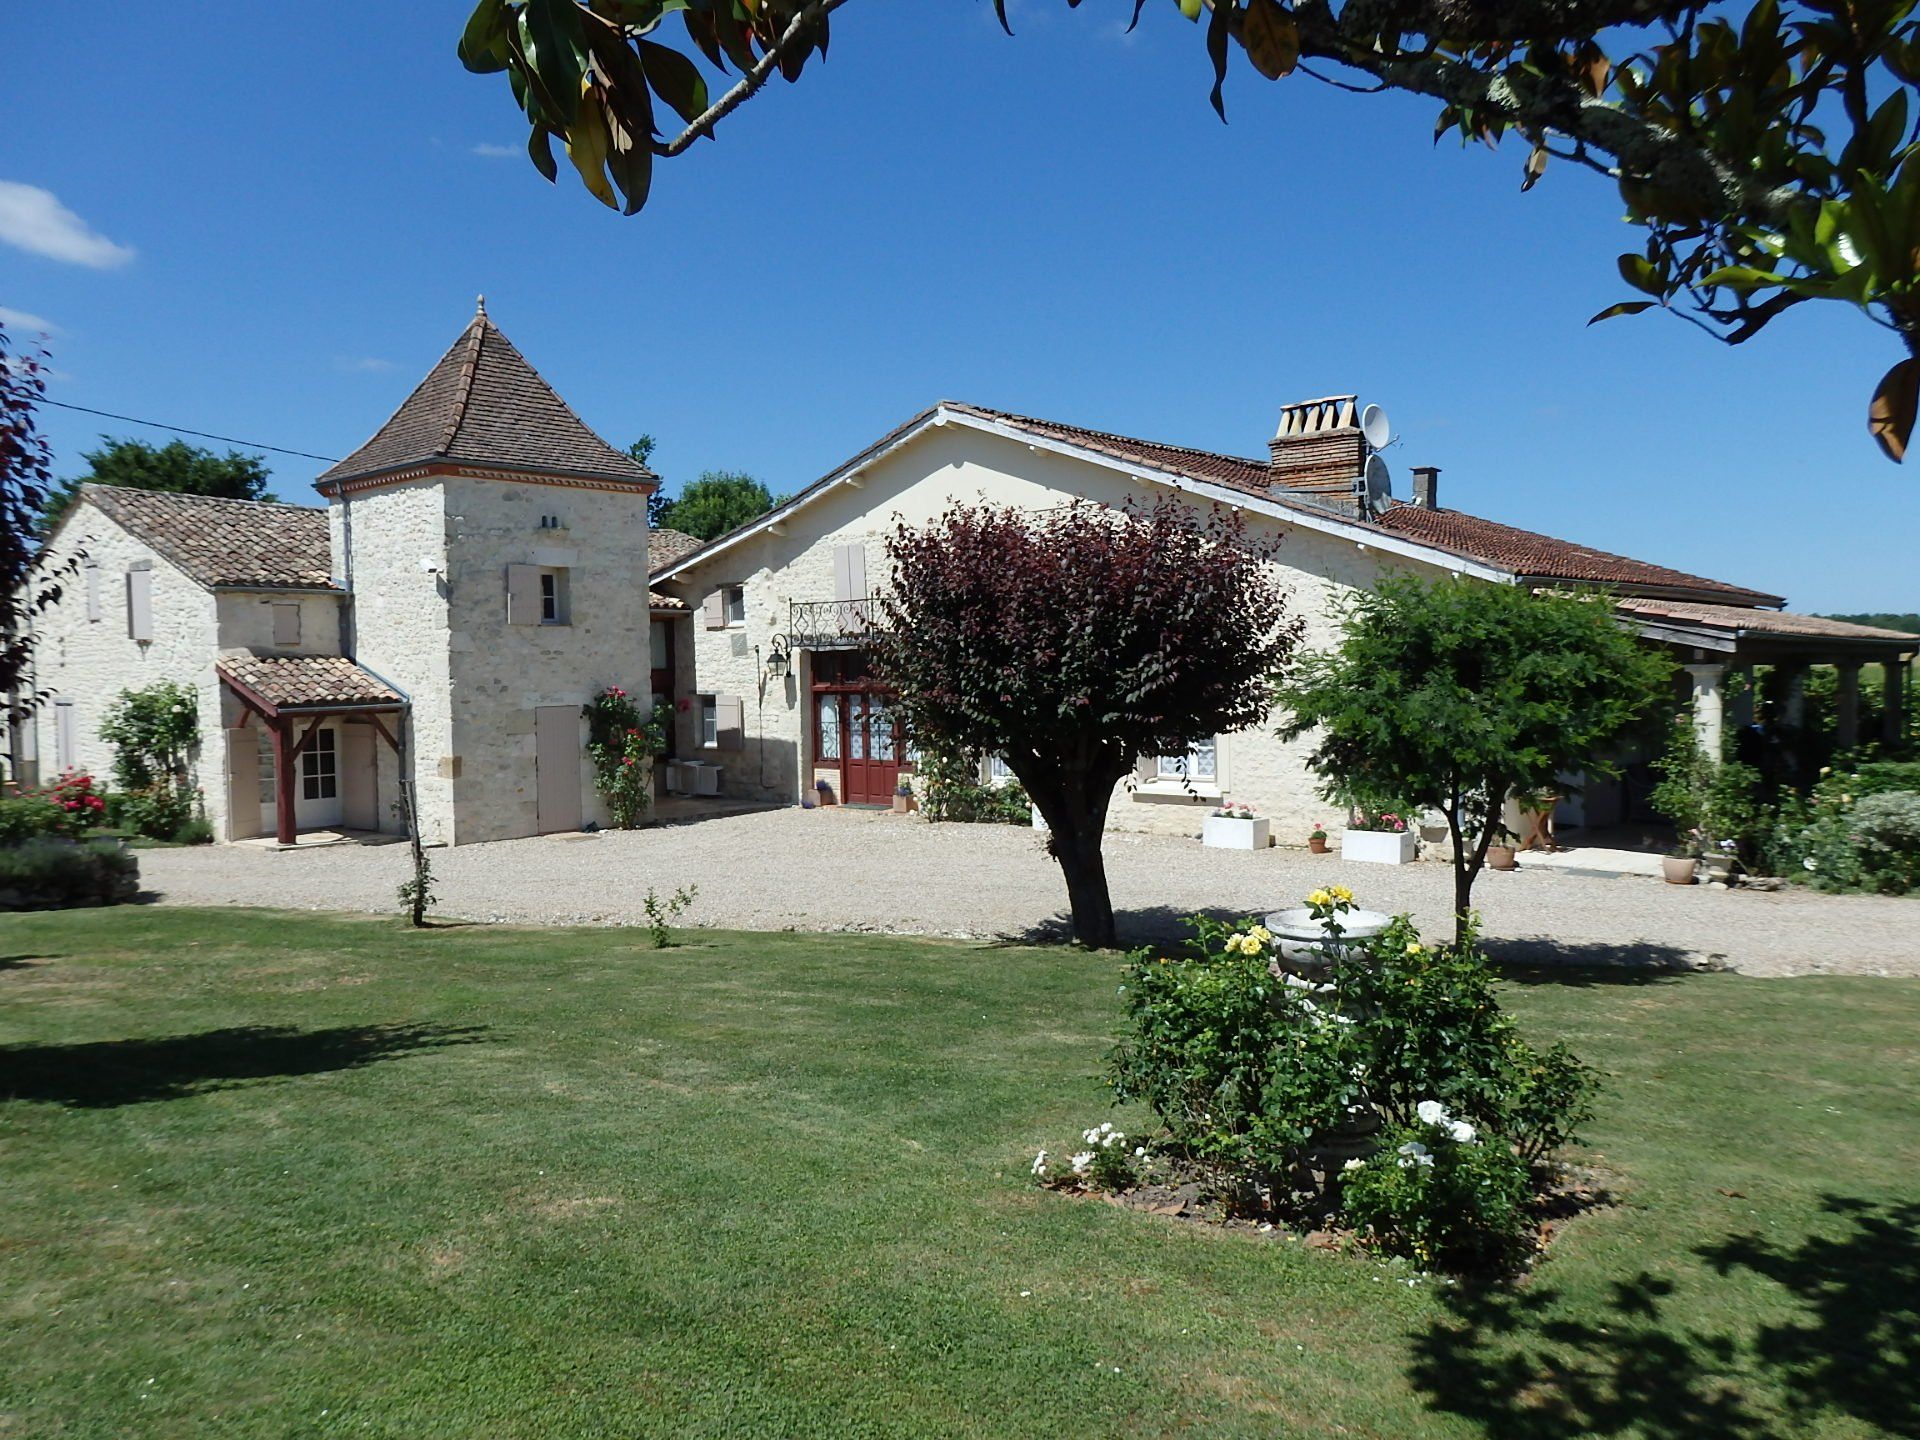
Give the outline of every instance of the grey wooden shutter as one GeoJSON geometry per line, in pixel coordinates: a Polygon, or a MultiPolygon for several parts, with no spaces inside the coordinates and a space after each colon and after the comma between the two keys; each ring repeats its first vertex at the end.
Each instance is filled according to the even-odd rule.
{"type": "Polygon", "coordinates": [[[725,586],[708,594],[703,601],[703,627],[709,630],[725,629],[727,624],[725,586]]]}
{"type": "Polygon", "coordinates": [[[509,564],[506,569],[508,624],[519,626],[535,626],[541,622],[541,599],[538,567],[528,564],[509,564]]]}
{"type": "Polygon", "coordinates": [[[851,575],[850,547],[843,545],[835,545],[832,552],[834,593],[833,597],[835,601],[845,601],[853,598],[851,575]]]}
{"type": "Polygon", "coordinates": [[[862,542],[846,546],[848,570],[849,599],[865,599],[869,593],[867,584],[865,547],[862,542]]]}
{"type": "Polygon", "coordinates": [[[300,609],[297,603],[274,603],[272,607],[273,613],[273,639],[276,646],[297,646],[300,642],[300,609]]]}
{"type": "Polygon", "coordinates": [[[74,704],[72,700],[57,700],[55,704],[55,738],[56,764],[61,773],[73,769],[77,762],[77,733],[74,704]]]}
{"type": "Polygon", "coordinates": [[[716,747],[723,750],[742,750],[744,741],[743,701],[739,696],[716,696],[716,747]]]}
{"type": "Polygon", "coordinates": [[[128,636],[137,642],[149,642],[153,639],[152,624],[152,571],[146,567],[128,570],[126,577],[128,636]]]}
{"type": "Polygon", "coordinates": [[[84,566],[86,617],[89,622],[98,622],[102,617],[102,598],[100,584],[100,567],[96,561],[87,561],[84,566]]]}

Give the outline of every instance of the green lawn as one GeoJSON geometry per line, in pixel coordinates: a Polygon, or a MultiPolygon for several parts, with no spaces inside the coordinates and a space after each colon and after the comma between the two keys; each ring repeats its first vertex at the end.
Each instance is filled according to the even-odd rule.
{"type": "Polygon", "coordinates": [[[1094,1078],[1114,1013],[1118,963],[1069,952],[898,940],[714,933],[656,953],[641,932],[453,928],[412,935],[383,920],[125,908],[0,920],[0,1437],[851,1435],[1645,1436],[1914,1434],[1920,1421],[1920,983],[1865,979],[1753,980],[1714,974],[1646,983],[1514,983],[1508,997],[1534,1033],[1565,1036],[1613,1077],[1593,1138],[1595,1162],[1624,1178],[1620,1206],[1573,1220],[1531,1285],[1488,1298],[1403,1283],[1405,1268],[1227,1234],[1032,1190],[1029,1157],[1104,1116],[1094,1078]]]}

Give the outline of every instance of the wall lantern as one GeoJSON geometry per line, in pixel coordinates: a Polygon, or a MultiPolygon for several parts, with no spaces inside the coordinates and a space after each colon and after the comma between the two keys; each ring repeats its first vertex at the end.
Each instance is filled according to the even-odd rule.
{"type": "Polygon", "coordinates": [[[767,674],[775,680],[784,679],[789,672],[791,661],[789,643],[785,636],[774,636],[765,662],[767,674]]]}

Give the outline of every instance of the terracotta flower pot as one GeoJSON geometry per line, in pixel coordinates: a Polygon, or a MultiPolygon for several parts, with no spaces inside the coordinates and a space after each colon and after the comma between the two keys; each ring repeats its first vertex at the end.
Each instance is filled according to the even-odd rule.
{"type": "Polygon", "coordinates": [[[1308,843],[1310,852],[1314,854],[1325,854],[1329,852],[1329,845],[1328,840],[1325,836],[1309,837],[1308,843]]]}
{"type": "Polygon", "coordinates": [[[1662,872],[1666,883],[1677,885],[1690,885],[1694,883],[1698,860],[1692,856],[1667,856],[1662,858],[1662,872]]]}
{"type": "Polygon", "coordinates": [[[1517,868],[1515,850],[1511,845],[1493,845],[1488,848],[1486,855],[1486,866],[1491,869],[1501,871],[1512,871],[1517,868]]]}

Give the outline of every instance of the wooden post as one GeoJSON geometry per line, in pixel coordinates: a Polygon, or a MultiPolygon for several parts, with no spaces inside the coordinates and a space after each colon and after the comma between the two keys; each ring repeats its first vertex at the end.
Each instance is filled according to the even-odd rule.
{"type": "Polygon", "coordinates": [[[294,760],[290,718],[283,716],[271,722],[275,767],[277,842],[291,847],[295,842],[295,809],[294,760]]]}
{"type": "Polygon", "coordinates": [[[1905,696],[1905,676],[1911,660],[1904,654],[1886,657],[1883,668],[1882,742],[1890,747],[1898,744],[1904,732],[1903,704],[1905,696]]]}
{"type": "Polygon", "coordinates": [[[1842,661],[1837,663],[1836,716],[1835,742],[1839,751],[1850,751],[1858,745],[1859,687],[1860,661],[1842,661]]]}

